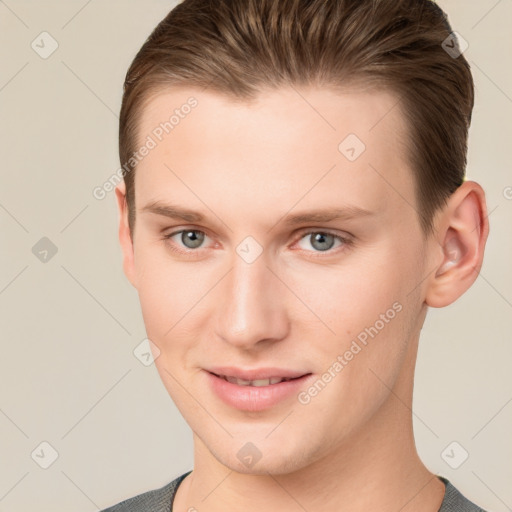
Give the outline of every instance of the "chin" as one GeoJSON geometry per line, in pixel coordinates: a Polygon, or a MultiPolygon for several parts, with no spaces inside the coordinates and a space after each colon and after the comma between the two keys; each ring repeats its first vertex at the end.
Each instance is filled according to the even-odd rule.
{"type": "Polygon", "coordinates": [[[229,465],[224,464],[230,469],[238,473],[243,474],[259,476],[264,476],[269,474],[274,475],[279,475],[290,474],[305,467],[293,458],[284,459],[281,454],[269,460],[260,459],[253,467],[247,467],[236,458],[228,460],[229,465]]]}
{"type": "Polygon", "coordinates": [[[306,454],[302,442],[293,445],[283,446],[282,442],[273,443],[268,440],[263,440],[253,444],[249,442],[242,442],[236,441],[230,444],[220,447],[209,447],[211,452],[218,462],[231,470],[241,474],[254,475],[280,475],[289,474],[302,469],[310,464],[314,461],[314,458],[311,446],[306,454]],[[252,455],[253,461],[250,460],[252,455]]]}

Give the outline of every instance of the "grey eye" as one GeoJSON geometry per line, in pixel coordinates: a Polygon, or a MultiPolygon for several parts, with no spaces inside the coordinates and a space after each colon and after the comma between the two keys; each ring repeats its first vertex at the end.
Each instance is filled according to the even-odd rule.
{"type": "Polygon", "coordinates": [[[194,230],[185,230],[181,232],[181,241],[186,248],[192,249],[196,248],[200,246],[204,240],[205,234],[200,231],[194,230]]]}
{"type": "MultiPolygon", "coordinates": [[[[309,244],[317,251],[326,251],[334,247],[335,242],[338,237],[334,235],[327,233],[318,232],[314,232],[308,234],[301,239],[301,243],[304,240],[308,240],[309,244]]],[[[307,249],[305,246],[300,248],[307,249]]]]}

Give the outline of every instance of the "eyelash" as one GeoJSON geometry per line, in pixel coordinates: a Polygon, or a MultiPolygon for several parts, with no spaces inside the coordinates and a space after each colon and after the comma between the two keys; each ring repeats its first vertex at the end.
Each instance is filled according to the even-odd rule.
{"type": "MultiPolygon", "coordinates": [[[[341,242],[341,245],[336,248],[332,248],[325,251],[319,251],[300,249],[299,250],[307,253],[313,257],[324,257],[324,255],[331,255],[350,248],[354,243],[352,239],[348,237],[344,237],[328,230],[310,230],[301,232],[294,244],[300,241],[309,235],[316,234],[320,234],[333,236],[336,239],[341,242]]],[[[199,254],[204,247],[200,247],[196,249],[182,249],[177,247],[170,239],[174,236],[188,231],[192,231],[202,233],[208,236],[204,231],[193,228],[186,228],[164,235],[162,238],[168,245],[171,250],[182,255],[190,255],[197,252],[199,254]]]]}

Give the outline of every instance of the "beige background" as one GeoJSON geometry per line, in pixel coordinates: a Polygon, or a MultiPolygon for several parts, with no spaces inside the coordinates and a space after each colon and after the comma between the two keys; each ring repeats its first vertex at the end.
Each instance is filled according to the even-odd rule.
{"type": "MultiPolygon", "coordinates": [[[[90,512],[162,484],[192,468],[191,434],[161,384],[154,366],[144,366],[132,353],[145,336],[137,295],[122,273],[114,193],[99,201],[91,193],[118,169],[117,128],[122,82],[129,63],[150,31],[175,3],[168,1],[99,0],[61,1],[0,0],[0,138],[1,172],[0,203],[0,308],[2,335],[0,366],[0,512],[39,510],[90,512]],[[43,236],[49,238],[59,251],[42,263],[32,250],[43,236]],[[30,46],[34,40],[39,53],[51,49],[49,36],[37,37],[45,30],[58,42],[58,49],[45,60],[30,46]],[[54,449],[59,457],[45,470],[39,465],[51,462],[54,449]]],[[[511,21],[512,0],[444,0],[439,3],[448,13],[452,26],[470,43],[465,55],[473,66],[477,95],[470,141],[468,177],[481,182],[487,193],[492,228],[485,263],[476,284],[459,302],[443,310],[431,310],[422,337],[415,390],[414,421],[419,453],[431,470],[449,478],[467,496],[490,511],[501,512],[512,509],[512,386],[510,377],[512,312],[512,175],[510,171],[512,131],[511,21]],[[454,458],[466,450],[470,457],[457,469],[451,469],[440,454],[453,441],[457,441],[454,458]]]]}

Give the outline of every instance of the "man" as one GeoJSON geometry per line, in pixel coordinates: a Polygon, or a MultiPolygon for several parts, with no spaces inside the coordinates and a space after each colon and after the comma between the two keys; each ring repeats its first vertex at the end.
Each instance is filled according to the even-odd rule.
{"type": "Polygon", "coordinates": [[[120,215],[119,235],[124,257],[124,273],[139,293],[144,321],[161,379],[194,433],[194,469],[162,488],[128,499],[108,511],[224,511],[228,510],[441,512],[482,510],[467,500],[445,479],[431,473],[419,459],[414,442],[411,413],[414,369],[420,332],[429,307],[444,307],[459,298],[474,282],[481,267],[488,230],[484,192],[477,183],[464,180],[468,131],[474,99],[472,75],[443,12],[430,0],[216,0],[185,0],[169,13],[144,44],[127,73],[120,122],[120,157],[126,175],[116,191],[120,215]]]}

